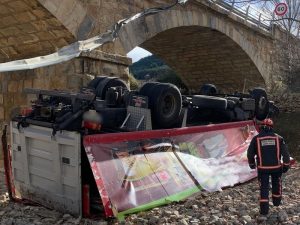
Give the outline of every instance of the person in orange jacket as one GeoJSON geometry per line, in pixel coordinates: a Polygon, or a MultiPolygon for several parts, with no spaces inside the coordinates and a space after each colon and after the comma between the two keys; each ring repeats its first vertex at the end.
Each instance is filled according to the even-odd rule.
{"type": "Polygon", "coordinates": [[[258,175],[258,179],[260,186],[260,215],[267,215],[269,211],[269,178],[271,175],[272,183],[272,198],[274,206],[278,206],[281,204],[282,192],[282,183],[281,179],[282,173],[286,173],[290,167],[290,157],[284,139],[273,131],[273,121],[267,117],[260,125],[260,130],[259,134],[254,137],[251,142],[248,149],[247,154],[249,166],[252,170],[257,168],[258,175]]]}

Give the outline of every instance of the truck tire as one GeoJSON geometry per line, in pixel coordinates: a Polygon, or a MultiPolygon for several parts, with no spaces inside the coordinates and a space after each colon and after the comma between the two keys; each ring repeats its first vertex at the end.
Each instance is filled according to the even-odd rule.
{"type": "Polygon", "coordinates": [[[194,106],[198,106],[199,108],[214,109],[218,109],[225,110],[227,107],[227,100],[224,98],[216,97],[212,96],[200,95],[194,95],[192,98],[192,103],[194,106]]]}
{"type": "Polygon", "coordinates": [[[154,87],[162,83],[156,82],[147,82],[149,83],[145,83],[141,88],[140,87],[139,94],[145,96],[150,96],[152,91],[154,87]]]}
{"type": "Polygon", "coordinates": [[[261,88],[254,88],[250,93],[252,97],[255,101],[255,117],[259,120],[263,120],[268,116],[269,110],[269,103],[265,89],[261,88]]]}
{"type": "Polygon", "coordinates": [[[205,84],[201,86],[200,91],[200,95],[209,95],[209,96],[217,94],[217,89],[215,85],[211,84],[205,84]]]}
{"type": "Polygon", "coordinates": [[[148,96],[149,102],[149,107],[151,110],[152,123],[154,128],[170,128],[178,123],[182,106],[182,99],[181,94],[179,90],[175,85],[166,83],[146,83],[140,90],[140,95],[148,96]]]}
{"type": "Polygon", "coordinates": [[[106,78],[108,77],[106,76],[98,76],[100,77],[96,77],[88,83],[87,87],[89,88],[96,89],[99,83],[100,82],[106,78]]]}
{"type": "Polygon", "coordinates": [[[126,83],[120,79],[115,77],[105,77],[104,79],[100,80],[96,88],[96,96],[103,100],[105,100],[105,96],[108,89],[112,87],[118,87],[118,86],[122,87],[126,89],[128,89],[126,83]]]}

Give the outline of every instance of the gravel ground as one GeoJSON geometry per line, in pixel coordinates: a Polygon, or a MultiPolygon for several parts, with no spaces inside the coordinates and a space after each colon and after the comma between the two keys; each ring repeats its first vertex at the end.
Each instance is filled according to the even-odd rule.
{"type": "Polygon", "coordinates": [[[125,223],[119,223],[116,221],[108,221],[102,220],[94,221],[86,219],[75,218],[67,214],[62,214],[58,212],[41,207],[24,205],[16,203],[9,202],[4,183],[3,173],[0,174],[0,224],[7,225],[29,225],[80,224],[85,225],[126,224],[177,224],[181,225],[194,224],[236,225],[273,224],[287,224],[300,225],[300,166],[290,170],[284,177],[283,188],[284,198],[283,196],[284,205],[279,207],[273,207],[271,202],[269,217],[259,217],[258,198],[259,191],[256,179],[250,182],[231,188],[229,188],[221,192],[213,193],[202,192],[183,201],[158,208],[155,208],[149,211],[131,215],[127,217],[125,223]]]}

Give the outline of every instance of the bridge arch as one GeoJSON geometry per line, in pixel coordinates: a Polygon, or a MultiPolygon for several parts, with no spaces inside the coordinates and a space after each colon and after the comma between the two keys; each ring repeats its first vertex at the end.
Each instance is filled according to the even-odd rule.
{"type": "Polygon", "coordinates": [[[162,12],[158,14],[149,16],[132,22],[123,27],[120,32],[120,42],[126,52],[128,52],[137,46],[142,47],[163,59],[170,67],[176,71],[186,85],[191,89],[197,90],[201,84],[209,82],[214,83],[222,89],[227,91],[236,90],[242,91],[255,86],[264,86],[268,80],[268,71],[263,57],[261,57],[259,45],[246,37],[243,28],[237,29],[234,23],[223,17],[207,11],[190,8],[187,9],[183,8],[178,8],[162,12]]]}

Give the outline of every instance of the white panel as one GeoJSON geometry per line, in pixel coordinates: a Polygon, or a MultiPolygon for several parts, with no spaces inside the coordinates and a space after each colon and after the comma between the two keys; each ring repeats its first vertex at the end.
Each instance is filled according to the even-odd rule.
{"type": "Polygon", "coordinates": [[[12,148],[12,162],[14,181],[16,187],[16,191],[24,198],[31,199],[44,205],[58,210],[76,215],[81,215],[81,173],[80,175],[81,151],[80,134],[74,132],[62,131],[52,138],[52,129],[33,125],[26,128],[17,129],[17,123],[12,121],[11,126],[12,148]]]}

